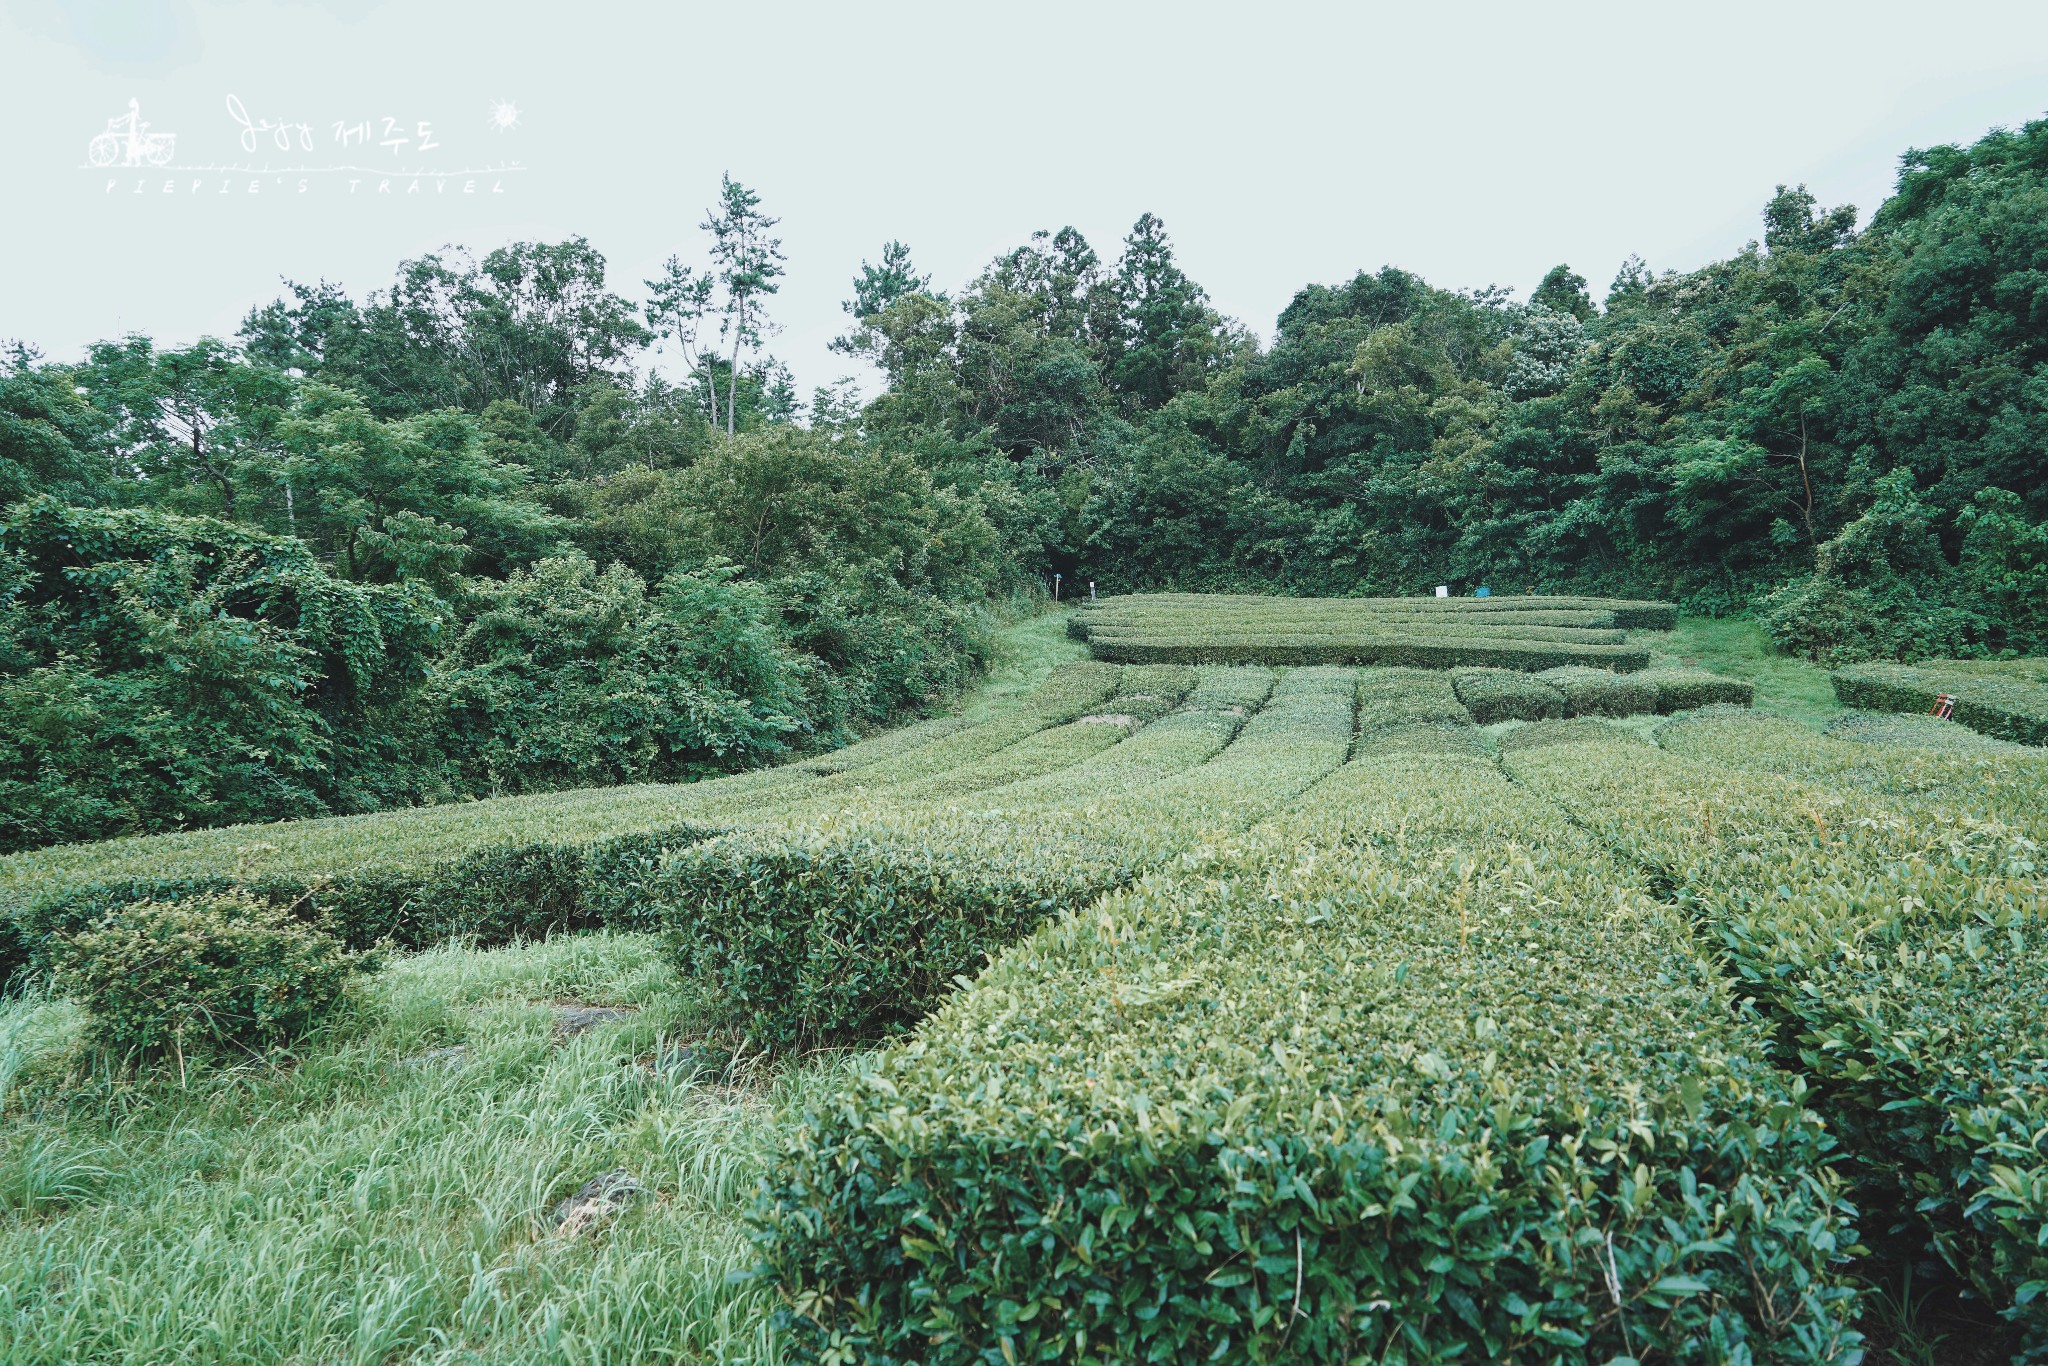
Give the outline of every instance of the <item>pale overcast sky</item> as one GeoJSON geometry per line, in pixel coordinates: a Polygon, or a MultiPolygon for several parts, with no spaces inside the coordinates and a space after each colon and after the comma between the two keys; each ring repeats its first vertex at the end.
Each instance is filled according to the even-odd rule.
{"type": "Polygon", "coordinates": [[[757,189],[781,224],[790,273],[774,313],[787,329],[773,344],[806,391],[847,371],[826,348],[858,262],[898,236],[941,287],[955,288],[1035,229],[1077,225],[1107,260],[1141,211],[1163,217],[1186,267],[1222,309],[1264,333],[1298,287],[1393,262],[1449,288],[1504,284],[1524,294],[1551,264],[1566,260],[1602,290],[1627,254],[1682,269],[1740,248],[1776,182],[1807,182],[1824,202],[1876,207],[1905,147],[1965,140],[2048,112],[2048,6],[2040,3],[1389,4],[881,3],[748,4],[412,0],[0,0],[0,332],[67,359],[92,340],[138,329],[170,342],[232,332],[247,308],[278,294],[280,277],[336,280],[358,296],[389,281],[398,260],[456,242],[481,253],[510,240],[585,235],[610,261],[613,287],[633,298],[668,253],[700,254],[698,224],[724,170],[757,189]]]}

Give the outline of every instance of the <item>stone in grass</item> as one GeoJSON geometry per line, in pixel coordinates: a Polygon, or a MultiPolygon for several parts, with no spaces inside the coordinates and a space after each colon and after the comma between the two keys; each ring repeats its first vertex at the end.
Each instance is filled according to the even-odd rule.
{"type": "Polygon", "coordinates": [[[556,1205],[550,1215],[550,1224],[555,1234],[564,1237],[574,1237],[593,1230],[624,1206],[644,1193],[644,1188],[632,1174],[624,1170],[613,1170],[592,1178],[570,1196],[556,1205]]]}
{"type": "Polygon", "coordinates": [[[430,1049],[422,1054],[400,1060],[400,1065],[410,1067],[441,1067],[456,1069],[467,1065],[470,1060],[468,1044],[454,1044],[430,1049]]]}
{"type": "Polygon", "coordinates": [[[557,1036],[563,1038],[572,1037],[598,1025],[629,1018],[638,1013],[636,1007],[617,1007],[562,1005],[555,1008],[556,1017],[554,1027],[557,1036]]]}

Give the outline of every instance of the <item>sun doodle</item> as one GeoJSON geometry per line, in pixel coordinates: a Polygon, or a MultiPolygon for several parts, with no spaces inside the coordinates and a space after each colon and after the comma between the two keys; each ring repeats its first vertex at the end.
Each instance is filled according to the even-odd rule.
{"type": "Polygon", "coordinates": [[[510,131],[520,126],[520,112],[512,101],[500,99],[492,101],[488,119],[489,126],[495,131],[501,133],[510,131]]]}

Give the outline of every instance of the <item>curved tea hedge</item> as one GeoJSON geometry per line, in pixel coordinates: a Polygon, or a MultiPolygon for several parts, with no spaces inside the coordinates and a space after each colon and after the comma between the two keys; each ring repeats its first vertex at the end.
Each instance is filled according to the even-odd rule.
{"type": "Polygon", "coordinates": [[[957,802],[877,801],[798,823],[738,831],[673,853],[663,868],[657,897],[668,909],[671,948],[682,972],[707,984],[714,1009],[760,1044],[779,1047],[851,1042],[889,1035],[920,1019],[956,982],[1045,918],[1080,905],[1209,834],[1242,829],[1343,762],[1353,731],[1357,679],[1344,670],[1296,670],[1273,684],[1265,671],[1215,671],[1188,706],[1087,764],[957,802]],[[1247,721],[1242,716],[1270,686],[1272,698],[1247,721]]]}
{"type": "Polygon", "coordinates": [[[1933,661],[1918,665],[1870,663],[1847,666],[1832,673],[1833,689],[1843,706],[1875,711],[1930,713],[1943,693],[1954,698],[1953,720],[1987,735],[2033,746],[2048,745],[2048,687],[2031,671],[2013,671],[2003,678],[1995,665],[1977,661],[1933,661]]]}
{"type": "Polygon", "coordinates": [[[1108,599],[1085,605],[1069,619],[1069,634],[1087,641],[1095,658],[1128,663],[1403,666],[1429,668],[1494,667],[1530,671],[1570,664],[1597,664],[1627,672],[1647,666],[1649,651],[1627,643],[1627,627],[1670,629],[1676,613],[1669,605],[1597,599],[1508,598],[1311,599],[1159,594],[1108,599]]]}
{"type": "Polygon", "coordinates": [[[1186,624],[1189,619],[1299,621],[1380,618],[1488,619],[1497,622],[1605,627],[1668,631],[1676,625],[1676,607],[1671,603],[1587,597],[1520,596],[1440,598],[1429,596],[1382,598],[1300,598],[1257,595],[1156,593],[1114,596],[1080,604],[1078,618],[1085,627],[1151,620],[1186,624]],[[1570,620],[1544,620],[1561,616],[1570,620]]]}
{"type": "Polygon", "coordinates": [[[1438,726],[1394,728],[1278,820],[1042,926],[803,1124],[757,1215],[766,1273],[780,1290],[786,1348],[803,1361],[1837,1360],[1854,1345],[1838,1263],[1855,1238],[1827,1160],[1829,1140],[1798,1087],[1766,1062],[1767,1039],[1689,943],[1686,928],[1541,801],[1507,783],[1469,742],[1438,726]]]}
{"type": "Polygon", "coordinates": [[[1893,802],[1839,782],[1820,787],[1591,737],[1507,754],[1515,778],[1552,797],[1618,854],[1650,871],[1721,940],[1744,985],[1782,1025],[1797,1064],[1821,1081],[1820,1103],[1859,1160],[1856,1170],[1872,1200],[1919,1227],[1929,1246],[2021,1326],[2034,1353],[2048,1352],[2048,897],[2037,843],[2005,825],[1893,802]]]}
{"type": "Polygon", "coordinates": [[[1685,756],[1839,789],[1842,784],[1873,792],[1923,811],[2001,822],[2048,848],[2048,751],[2004,745],[1949,722],[1927,722],[1972,743],[1970,747],[1929,747],[1924,744],[1874,744],[1843,737],[1863,728],[1823,734],[1791,720],[1765,714],[1712,713],[1671,722],[1657,731],[1658,746],[1685,756]]]}
{"type": "MultiPolygon", "coordinates": [[[[1001,760],[1005,751],[1110,702],[1125,681],[1156,690],[1162,679],[1193,680],[1188,670],[1136,671],[1086,661],[1057,671],[1015,713],[965,729],[933,723],[878,737],[835,753],[830,773],[803,763],[699,783],[585,790],[48,848],[0,858],[0,982],[38,958],[40,944],[51,930],[79,925],[128,900],[169,900],[237,886],[296,909],[357,948],[384,941],[411,948],[459,935],[490,943],[601,923],[646,924],[645,890],[663,855],[728,827],[738,818],[938,779],[962,784],[978,763],[989,786],[1052,766],[1062,755],[1039,752],[1037,768],[1001,760]]],[[[1093,727],[1079,739],[1098,747],[1115,741],[1115,728],[1093,727]]]]}

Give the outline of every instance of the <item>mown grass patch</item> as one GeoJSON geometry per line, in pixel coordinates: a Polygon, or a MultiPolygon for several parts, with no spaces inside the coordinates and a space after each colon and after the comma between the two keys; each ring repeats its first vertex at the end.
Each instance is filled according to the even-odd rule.
{"type": "Polygon", "coordinates": [[[1653,665],[1703,669],[1719,676],[1751,682],[1755,687],[1754,705],[1760,709],[1788,715],[1812,725],[1823,724],[1840,710],[1826,670],[1805,660],[1778,653],[1760,625],[1745,617],[1718,618],[1684,617],[1669,632],[1637,634],[1634,640],[1653,649],[1653,665]]]}

